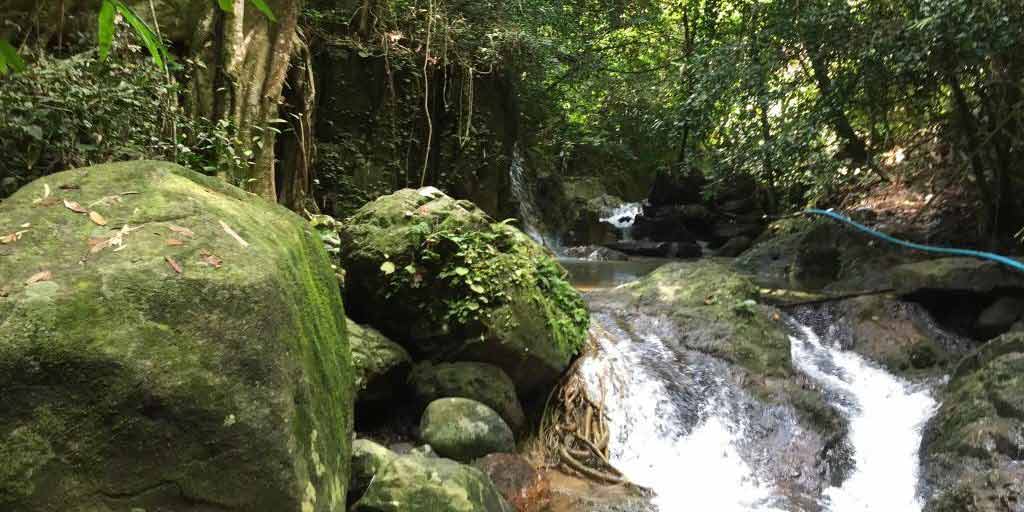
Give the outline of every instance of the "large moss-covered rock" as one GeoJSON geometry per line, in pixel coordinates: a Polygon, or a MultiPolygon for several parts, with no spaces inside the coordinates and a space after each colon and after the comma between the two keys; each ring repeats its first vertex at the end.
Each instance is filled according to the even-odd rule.
{"type": "Polygon", "coordinates": [[[513,512],[513,508],[508,504],[486,475],[476,468],[458,463],[449,459],[426,457],[418,455],[399,456],[376,472],[367,491],[352,508],[352,512],[513,512]]]}
{"type": "Polygon", "coordinates": [[[1013,511],[1024,505],[1024,468],[1020,463],[1024,448],[1024,333],[1010,333],[993,340],[963,359],[956,368],[946,390],[942,405],[927,427],[922,445],[926,480],[935,492],[925,509],[934,512],[971,511],[1013,511]]]}
{"type": "Polygon", "coordinates": [[[469,462],[488,454],[513,452],[515,448],[513,433],[509,427],[494,410],[479,402],[463,398],[441,398],[429,404],[422,417],[420,425],[420,435],[423,441],[427,443],[440,455],[465,462],[469,462]]]}
{"type": "Polygon", "coordinates": [[[397,389],[401,388],[412,361],[410,356],[404,348],[369,326],[361,326],[348,318],[347,322],[348,340],[351,348],[355,387],[360,401],[383,401],[393,397],[397,389]]]}
{"type": "Polygon", "coordinates": [[[168,163],[146,161],[97,166],[56,174],[31,183],[0,205],[0,229],[4,233],[22,231],[20,238],[0,246],[0,461],[0,509],[25,511],[224,510],[342,511],[348,482],[352,400],[352,379],[341,300],[327,257],[315,233],[296,215],[216,180],[168,163]],[[93,217],[72,210],[92,209],[93,217]]]}
{"type": "Polygon", "coordinates": [[[400,455],[385,447],[367,439],[356,439],[352,445],[352,451],[350,489],[351,494],[356,497],[361,496],[369,486],[375,474],[400,455]]]}
{"type": "Polygon", "coordinates": [[[962,257],[948,257],[928,260],[901,265],[892,269],[892,285],[902,293],[909,293],[922,290],[935,290],[985,293],[1001,288],[1013,288],[1024,289],[1024,273],[1016,271],[1005,265],[986,260],[962,257]]]}
{"type": "Polygon", "coordinates": [[[513,430],[520,430],[525,424],[525,415],[515,391],[514,383],[499,367],[484,363],[462,362],[431,364],[427,361],[417,365],[410,374],[409,379],[414,395],[421,404],[425,405],[439,398],[452,397],[466,398],[478,401],[498,412],[513,430]]]}
{"type": "Polygon", "coordinates": [[[584,343],[589,320],[585,304],[566,280],[565,271],[539,246],[515,228],[505,223],[497,223],[469,201],[455,200],[429,187],[418,190],[405,189],[367,204],[346,220],[341,233],[341,258],[347,272],[346,292],[350,314],[357,320],[371,324],[408,349],[414,357],[438,360],[469,360],[492,363],[502,368],[515,381],[520,394],[530,394],[553,382],[584,343]]]}

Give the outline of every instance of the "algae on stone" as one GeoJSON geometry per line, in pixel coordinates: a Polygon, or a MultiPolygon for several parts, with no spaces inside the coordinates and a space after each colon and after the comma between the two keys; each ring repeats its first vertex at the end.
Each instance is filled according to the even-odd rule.
{"type": "Polygon", "coordinates": [[[341,299],[327,257],[316,234],[295,214],[216,180],[165,162],[139,161],[91,167],[54,174],[31,183],[0,205],[0,231],[27,229],[21,239],[0,249],[0,387],[5,392],[0,412],[0,454],[15,474],[0,471],[0,508],[8,510],[106,511],[127,509],[333,511],[345,508],[352,420],[352,378],[341,299]],[[62,205],[64,198],[99,212],[109,223],[104,227],[62,205]],[[49,279],[26,285],[40,271],[49,271],[49,279]],[[108,245],[111,238],[120,236],[123,245],[108,245]]]}
{"type": "Polygon", "coordinates": [[[442,398],[430,403],[423,414],[420,425],[420,435],[423,442],[427,443],[440,455],[464,462],[470,462],[491,453],[510,453],[516,450],[512,431],[494,410],[479,402],[463,398],[442,398]]]}
{"type": "Polygon", "coordinates": [[[415,366],[409,376],[409,381],[415,397],[421,404],[425,405],[439,398],[452,397],[466,398],[478,401],[498,412],[513,430],[517,431],[525,425],[525,415],[515,391],[514,383],[499,367],[484,363],[467,362],[437,363],[424,362],[415,366]]]}
{"type": "Polygon", "coordinates": [[[389,339],[372,327],[360,325],[347,318],[348,341],[351,348],[355,387],[359,401],[382,401],[393,397],[397,388],[403,387],[405,376],[412,362],[411,357],[405,349],[389,339]]]}
{"type": "Polygon", "coordinates": [[[448,360],[473,360],[498,365],[513,379],[521,393],[531,393],[553,382],[584,343],[589,322],[588,312],[577,292],[569,285],[563,270],[544,249],[508,223],[497,223],[469,201],[454,200],[432,187],[416,190],[406,189],[370,202],[345,221],[341,234],[341,258],[347,272],[346,292],[350,314],[357,320],[374,326],[407,348],[417,359],[448,360]]]}

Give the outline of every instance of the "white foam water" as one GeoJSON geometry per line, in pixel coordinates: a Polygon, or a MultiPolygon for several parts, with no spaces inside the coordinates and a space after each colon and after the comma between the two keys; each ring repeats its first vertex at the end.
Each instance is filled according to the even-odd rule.
{"type": "Polygon", "coordinates": [[[806,326],[798,325],[799,334],[790,337],[793,362],[799,369],[840,397],[834,403],[849,420],[849,440],[854,452],[855,467],[842,485],[825,490],[825,507],[832,512],[884,511],[889,512],[920,512],[922,505],[917,493],[919,460],[918,451],[921,441],[921,430],[936,408],[936,403],[927,389],[916,389],[909,383],[873,365],[855,353],[824,345],[814,331],[806,326]]]}
{"type": "MultiPolygon", "coordinates": [[[[647,335],[641,343],[626,339],[616,343],[608,332],[598,324],[591,329],[601,347],[600,351],[583,362],[581,367],[589,392],[594,396],[604,396],[604,411],[608,420],[610,461],[629,481],[654,491],[653,504],[661,512],[688,510],[725,512],[778,511],[766,504],[775,498],[772,488],[759,482],[750,466],[742,459],[737,449],[745,427],[727,416],[729,408],[722,406],[717,396],[706,404],[707,415],[687,433],[679,418],[681,413],[665,384],[665,365],[657,375],[648,368],[654,363],[673,360],[669,351],[657,337],[647,335]]],[[[677,365],[666,365],[681,378],[686,369],[677,365]]]]}

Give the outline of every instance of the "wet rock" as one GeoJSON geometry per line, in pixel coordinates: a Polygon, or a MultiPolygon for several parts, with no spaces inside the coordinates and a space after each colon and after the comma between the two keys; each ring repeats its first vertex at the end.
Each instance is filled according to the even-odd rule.
{"type": "Polygon", "coordinates": [[[519,455],[503,453],[494,453],[486,456],[476,461],[473,465],[486,474],[509,503],[519,512],[539,512],[548,509],[550,502],[550,493],[549,482],[525,459],[519,455]]]}
{"type": "Polygon", "coordinates": [[[543,391],[556,380],[585,341],[588,322],[587,311],[579,295],[566,280],[566,274],[549,253],[517,229],[505,223],[497,223],[470,202],[455,200],[430,187],[419,190],[405,189],[370,202],[346,220],[341,233],[341,259],[347,271],[346,295],[352,298],[348,311],[354,320],[370,324],[407,349],[417,359],[479,361],[498,365],[512,378],[521,397],[543,391]]]}
{"type": "Polygon", "coordinates": [[[903,294],[924,290],[964,291],[969,292],[984,293],[1003,288],[1015,288],[1024,289],[1024,273],[1016,271],[1006,266],[991,261],[972,258],[952,257],[934,259],[901,265],[892,270],[892,284],[903,294]]]}
{"type": "Polygon", "coordinates": [[[608,248],[630,255],[649,257],[674,258],[698,258],[704,253],[698,244],[694,243],[689,243],[638,241],[621,241],[610,244],[606,244],[608,248]]]}
{"type": "Polygon", "coordinates": [[[584,245],[608,243],[618,239],[618,230],[610,224],[601,220],[611,214],[613,210],[625,202],[621,199],[606,193],[604,186],[597,178],[578,178],[567,180],[563,185],[566,203],[559,214],[570,217],[565,220],[567,228],[562,237],[563,243],[570,245],[584,245]]]}
{"type": "Polygon", "coordinates": [[[739,222],[731,220],[726,220],[717,222],[712,229],[712,235],[716,240],[725,241],[736,237],[743,236],[753,239],[760,235],[765,228],[762,224],[754,222],[739,222]]]}
{"type": "Polygon", "coordinates": [[[136,161],[77,169],[48,176],[29,184],[0,205],[0,226],[33,226],[0,260],[0,283],[18,283],[0,299],[0,384],[4,401],[0,415],[0,509],[24,511],[85,510],[227,510],[324,511],[343,509],[348,485],[353,400],[352,376],[342,303],[327,254],[314,230],[297,215],[218,180],[166,162],[136,161]],[[38,206],[47,188],[53,196],[94,208],[106,219],[106,227],[62,205],[38,206]],[[50,273],[25,286],[41,268],[50,273]]]}
{"type": "Polygon", "coordinates": [[[744,236],[739,236],[730,239],[714,253],[718,256],[727,257],[734,257],[738,256],[748,249],[749,249],[752,244],[751,238],[744,236]]]}
{"type": "Polygon", "coordinates": [[[401,455],[385,447],[367,439],[358,439],[353,442],[352,449],[350,491],[353,497],[357,498],[363,495],[369,486],[375,474],[401,455]]]}
{"type": "Polygon", "coordinates": [[[499,367],[484,363],[462,362],[433,364],[429,362],[417,364],[409,376],[409,381],[415,397],[423,406],[441,398],[452,397],[466,398],[477,401],[496,411],[514,431],[519,431],[525,425],[525,416],[515,391],[514,383],[499,367]]]}
{"type": "Polygon", "coordinates": [[[868,358],[881,364],[892,373],[909,376],[924,370],[941,369],[963,356],[973,348],[973,342],[943,330],[923,307],[915,303],[902,301],[891,295],[878,295],[859,297],[815,306],[819,313],[832,320],[828,334],[833,341],[868,358]]]}
{"type": "Polygon", "coordinates": [[[347,318],[348,333],[352,355],[352,362],[355,375],[355,387],[359,401],[385,401],[395,396],[396,391],[403,386],[412,361],[407,351],[372,327],[362,326],[347,318]]]}
{"type": "Polygon", "coordinates": [[[838,292],[888,288],[892,286],[891,272],[893,268],[923,257],[910,251],[904,251],[887,244],[880,244],[877,240],[832,221],[802,217],[783,219],[772,223],[764,233],[756,239],[753,247],[739,256],[734,264],[739,268],[754,275],[758,282],[766,286],[816,290],[825,289],[838,292]]]}
{"type": "Polygon", "coordinates": [[[606,247],[587,245],[589,246],[582,246],[570,247],[564,250],[563,254],[568,257],[577,258],[594,261],[627,261],[630,257],[624,253],[606,247]]]}
{"type": "Polygon", "coordinates": [[[431,445],[439,455],[464,462],[468,462],[491,453],[513,452],[515,448],[513,433],[509,427],[494,410],[479,402],[463,398],[441,398],[428,405],[421,420],[420,433],[422,440],[431,445]]]}
{"type": "Polygon", "coordinates": [[[424,511],[469,512],[514,512],[514,508],[505,500],[486,475],[476,468],[443,458],[432,458],[415,455],[398,456],[377,471],[364,495],[352,507],[350,512],[413,512],[424,511]]]}
{"type": "Polygon", "coordinates": [[[946,389],[942,406],[926,427],[923,443],[924,478],[932,492],[925,508],[927,512],[948,512],[966,510],[991,511],[1013,511],[1024,505],[1024,471],[1019,462],[1024,449],[1024,355],[1024,333],[1010,333],[1002,336],[986,344],[965,358],[958,364],[946,389]]]}
{"type": "Polygon", "coordinates": [[[977,321],[977,326],[986,338],[995,336],[1008,331],[1020,319],[1024,319],[1024,299],[1016,297],[1001,297],[992,304],[982,311],[977,321]]]}

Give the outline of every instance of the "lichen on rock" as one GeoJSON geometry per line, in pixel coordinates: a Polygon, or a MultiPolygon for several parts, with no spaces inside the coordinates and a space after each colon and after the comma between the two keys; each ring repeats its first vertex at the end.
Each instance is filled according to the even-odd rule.
{"type": "Polygon", "coordinates": [[[319,237],[297,215],[223,183],[169,163],[141,161],[97,166],[55,174],[29,184],[0,205],[0,230],[26,230],[19,240],[0,248],[0,389],[4,389],[4,406],[0,412],[0,451],[15,473],[0,472],[0,508],[7,510],[238,510],[325,511],[343,509],[348,481],[352,410],[352,378],[341,298],[319,237]],[[93,218],[72,208],[101,213],[93,218]]]}

